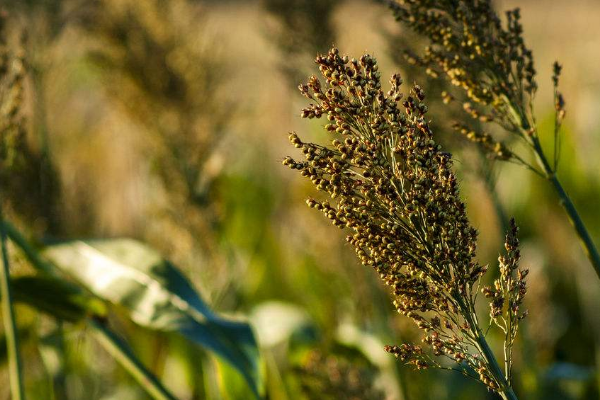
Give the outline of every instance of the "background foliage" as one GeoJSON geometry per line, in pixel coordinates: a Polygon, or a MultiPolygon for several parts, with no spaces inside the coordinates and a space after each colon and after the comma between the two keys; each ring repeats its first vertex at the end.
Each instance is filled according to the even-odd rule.
{"type": "MultiPolygon", "coordinates": [[[[366,50],[377,57],[384,77],[400,69],[406,82],[421,81],[429,96],[435,133],[455,158],[471,220],[480,231],[479,258],[482,264],[494,263],[501,249],[503,227],[497,209],[515,216],[521,228],[522,264],[531,270],[527,306],[530,311],[518,343],[514,370],[516,391],[525,399],[600,399],[600,288],[553,193],[538,178],[515,166],[491,164],[451,130],[452,118],[435,110],[440,90],[406,62],[399,52],[415,39],[402,32],[385,6],[367,1],[191,1],[76,0],[4,1],[7,41],[23,60],[21,132],[2,133],[2,145],[22,156],[20,163],[1,163],[0,178],[4,215],[36,246],[85,238],[132,238],[144,242],[174,264],[211,310],[249,321],[260,348],[255,378],[246,380],[213,345],[210,352],[176,332],[175,316],[165,330],[131,317],[131,304],[144,304],[133,297],[123,302],[92,288],[92,292],[112,305],[71,288],[54,288],[77,304],[59,324],[49,309],[40,314],[32,305],[42,303],[23,288],[47,287],[45,282],[31,281],[32,267],[22,249],[10,242],[26,388],[29,398],[84,399],[147,399],[147,395],[94,338],[94,326],[84,321],[91,314],[102,317],[154,375],[179,399],[248,399],[253,379],[271,399],[319,398],[319,385],[335,376],[350,379],[358,372],[376,385],[366,398],[423,399],[492,398],[484,389],[460,376],[437,371],[415,372],[400,366],[382,347],[417,335],[410,324],[394,313],[386,291],[372,271],[360,266],[338,231],[302,203],[312,189],[279,164],[288,151],[287,131],[294,129],[307,139],[321,134],[319,125],[300,120],[299,111],[304,103],[295,87],[314,71],[313,55],[334,43],[346,53],[360,55],[366,50]]],[[[560,174],[596,241],[600,245],[600,113],[600,25],[600,5],[591,1],[520,1],[497,1],[498,9],[521,6],[526,38],[536,57],[540,86],[537,108],[543,138],[551,146],[553,117],[551,65],[556,58],[564,65],[561,88],[568,103],[560,174]]],[[[8,398],[6,354],[2,352],[2,366],[0,398],[8,398]]],[[[70,275],[67,268],[60,269],[66,282],[85,281],[79,266],[70,275]]]]}

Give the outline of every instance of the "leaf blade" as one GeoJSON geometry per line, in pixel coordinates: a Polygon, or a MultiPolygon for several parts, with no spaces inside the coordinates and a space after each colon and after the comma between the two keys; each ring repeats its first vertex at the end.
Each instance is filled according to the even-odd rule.
{"type": "Polygon", "coordinates": [[[102,302],[71,283],[51,277],[43,276],[22,276],[11,279],[11,284],[14,290],[14,298],[16,302],[24,303],[40,311],[53,316],[59,319],[74,323],[82,321],[87,317],[92,316],[104,316],[106,311],[102,302]]]}
{"type": "Polygon", "coordinates": [[[179,270],[153,250],[139,242],[129,239],[108,239],[87,241],[76,240],[48,246],[43,254],[65,272],[74,278],[99,297],[126,308],[136,323],[150,329],[164,331],[177,331],[192,341],[212,351],[228,362],[243,375],[258,397],[262,386],[262,378],[260,372],[258,347],[251,328],[247,323],[229,320],[219,316],[210,309],[179,270]]]}

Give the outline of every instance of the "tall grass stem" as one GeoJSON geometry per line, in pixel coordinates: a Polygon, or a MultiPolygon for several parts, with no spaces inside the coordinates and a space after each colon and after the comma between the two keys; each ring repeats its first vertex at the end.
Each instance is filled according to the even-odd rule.
{"type": "Polygon", "coordinates": [[[11,395],[12,400],[25,400],[24,384],[22,373],[22,362],[20,354],[18,334],[16,326],[10,282],[10,267],[8,251],[6,243],[7,238],[1,204],[0,205],[0,236],[2,255],[2,264],[0,280],[0,284],[2,295],[2,310],[3,322],[5,331],[9,364],[9,376],[11,395]]]}
{"type": "Polygon", "coordinates": [[[502,386],[497,391],[504,400],[518,400],[518,399],[512,388],[509,383],[506,379],[503,372],[486,340],[480,331],[477,337],[477,342],[479,349],[489,364],[494,375],[496,379],[502,386]]]}
{"type": "Polygon", "coordinates": [[[1,221],[2,230],[12,242],[20,248],[33,267],[38,270],[51,275],[56,275],[53,266],[41,257],[36,249],[12,224],[7,221],[1,221]]]}
{"type": "Polygon", "coordinates": [[[600,278],[600,254],[575,206],[563,187],[555,172],[551,167],[546,158],[538,138],[534,138],[533,142],[533,146],[541,166],[547,178],[552,185],[559,198],[559,202],[565,211],[579,238],[588,258],[590,261],[598,277],[600,278]]]}

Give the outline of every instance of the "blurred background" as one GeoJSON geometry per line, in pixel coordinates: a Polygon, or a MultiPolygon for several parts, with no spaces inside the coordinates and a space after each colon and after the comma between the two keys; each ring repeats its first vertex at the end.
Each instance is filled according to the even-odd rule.
{"type": "MultiPolygon", "coordinates": [[[[441,104],[439,90],[401,57],[403,47],[421,48],[424,42],[401,29],[385,6],[369,0],[264,0],[260,1],[124,0],[3,0],[7,42],[20,51],[26,66],[24,110],[27,162],[19,170],[0,173],[9,219],[40,240],[79,237],[133,237],[151,245],[181,268],[215,310],[249,318],[261,344],[268,399],[338,398],[435,399],[495,398],[476,382],[446,371],[413,372],[384,352],[382,346],[419,338],[411,323],[395,313],[387,291],[374,272],[359,264],[340,231],[303,203],[313,191],[311,184],[281,165],[283,157],[296,152],[288,143],[287,132],[294,130],[303,138],[324,142],[320,121],[299,118],[305,102],[295,87],[316,72],[312,59],[334,44],[352,58],[368,52],[379,60],[383,77],[401,70],[406,83],[422,82],[432,105],[430,114],[440,141],[453,156],[472,223],[480,232],[478,260],[493,267],[502,248],[505,216],[514,216],[521,228],[523,265],[531,270],[526,304],[530,312],[516,346],[515,387],[522,399],[600,399],[600,286],[551,188],[538,178],[520,167],[492,163],[450,129],[454,115],[441,104]],[[346,376],[358,386],[329,391],[337,377],[346,376]]],[[[537,118],[551,145],[553,120],[551,65],[556,59],[564,65],[561,87],[568,105],[559,173],[599,246],[600,232],[600,3],[594,0],[496,1],[498,11],[521,6],[527,44],[533,49],[538,73],[537,118]]],[[[32,398],[99,399],[147,399],[129,376],[80,331],[66,324],[60,359],[56,356],[53,330],[45,333],[46,319],[19,305],[17,316],[23,335],[26,383],[32,398]],[[53,371],[62,364],[62,391],[57,391],[53,371]]],[[[223,364],[174,335],[152,333],[118,318],[114,321],[143,361],[181,399],[245,399],[251,397],[245,383],[223,364]]],[[[9,398],[4,353],[0,389],[0,398],[9,398]]]]}

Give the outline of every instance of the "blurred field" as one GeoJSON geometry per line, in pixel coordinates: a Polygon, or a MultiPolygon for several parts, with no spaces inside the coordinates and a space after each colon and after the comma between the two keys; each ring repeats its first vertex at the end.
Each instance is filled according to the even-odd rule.
{"type": "MultiPolygon", "coordinates": [[[[197,56],[181,70],[210,68],[210,85],[194,87],[181,102],[151,98],[112,69],[89,56],[94,52],[123,55],[98,38],[98,32],[81,25],[98,22],[88,16],[87,5],[65,0],[57,17],[49,11],[51,2],[8,2],[10,30],[27,34],[26,52],[39,72],[39,82],[29,81],[26,93],[30,143],[39,151],[44,136],[61,183],[56,213],[62,228],[51,233],[44,224],[29,226],[15,214],[22,227],[43,238],[129,237],[146,241],[176,263],[216,310],[250,318],[263,348],[269,400],[302,398],[295,368],[311,348],[338,355],[376,372],[377,384],[389,399],[474,399],[495,398],[475,383],[443,371],[412,372],[383,351],[383,346],[418,336],[410,322],[397,315],[375,273],[359,265],[340,232],[303,203],[313,187],[280,165],[282,158],[296,150],[289,146],[286,133],[292,129],[313,140],[322,136],[319,123],[298,117],[304,102],[282,66],[307,74],[316,73],[309,52],[286,59],[273,38],[281,34],[274,16],[265,11],[260,1],[173,1],[174,14],[143,14],[147,25],[156,27],[157,37],[185,37],[185,46],[175,62],[185,64],[188,50],[197,56]],[[199,178],[189,188],[180,177],[177,161],[192,159],[195,151],[206,156],[181,168],[198,168],[199,178]],[[177,128],[186,127],[193,136],[178,147],[179,156],[168,153],[168,141],[180,138],[177,128]],[[169,15],[171,25],[159,23],[169,15]]],[[[523,399],[600,399],[600,287],[553,192],[536,176],[511,165],[495,165],[497,194],[507,215],[514,215],[522,229],[523,264],[531,269],[527,305],[530,311],[517,346],[516,387],[523,399]]],[[[568,105],[560,175],[600,246],[600,3],[594,0],[552,1],[497,1],[498,10],[521,6],[526,40],[534,52],[540,88],[536,104],[540,125],[548,128],[549,147],[553,120],[551,65],[557,59],[564,65],[561,87],[568,105]]],[[[182,399],[244,399],[250,396],[242,381],[214,358],[168,334],[153,334],[116,317],[116,323],[130,340],[137,354],[182,399]]],[[[66,325],[66,383],[68,399],[146,399],[145,395],[94,343],[66,325]]],[[[334,10],[332,41],[346,54],[357,56],[367,51],[379,59],[383,77],[406,69],[390,54],[386,36],[399,30],[387,8],[369,1],[345,1],[334,10]]],[[[457,160],[462,191],[473,225],[480,230],[479,258],[483,264],[495,263],[504,237],[489,194],[477,173],[473,147],[457,139],[449,128],[451,121],[435,121],[449,130],[439,133],[457,160]]],[[[19,322],[33,330],[24,342],[27,385],[31,398],[47,398],[51,379],[36,345],[47,321],[19,305],[19,322]]],[[[0,375],[0,398],[9,398],[5,372],[0,375]]],[[[120,4],[135,4],[132,0],[107,1],[118,15],[120,4]]],[[[323,51],[334,43],[321,43],[323,51]]],[[[134,9],[145,9],[141,1],[134,9]]]]}

